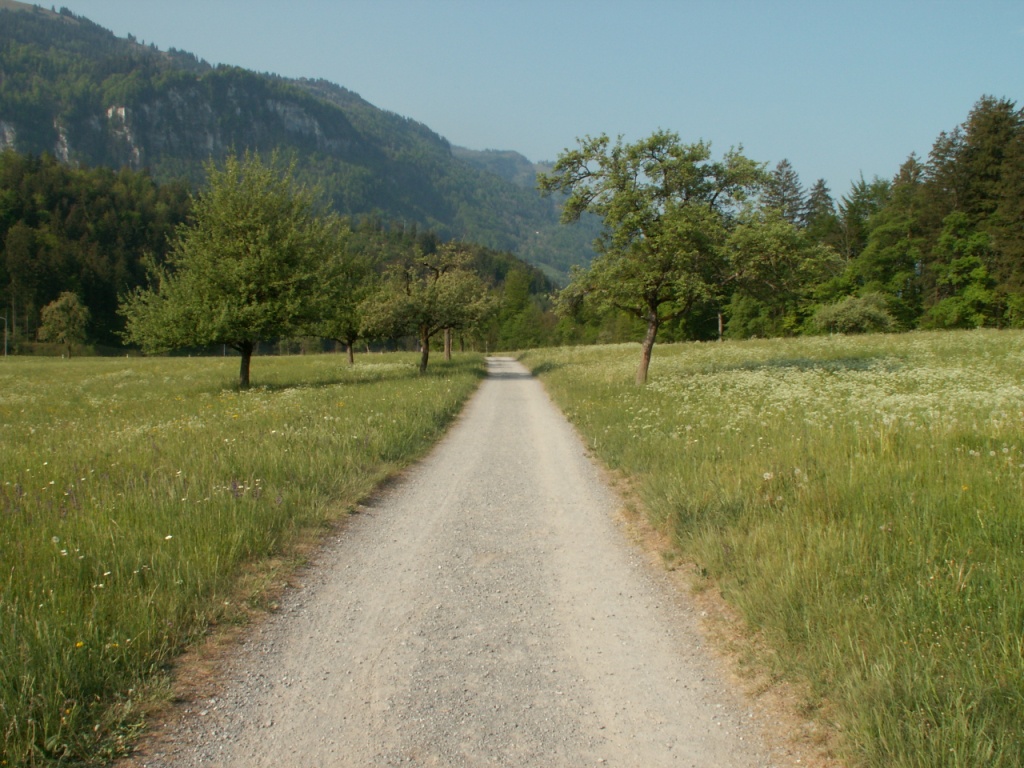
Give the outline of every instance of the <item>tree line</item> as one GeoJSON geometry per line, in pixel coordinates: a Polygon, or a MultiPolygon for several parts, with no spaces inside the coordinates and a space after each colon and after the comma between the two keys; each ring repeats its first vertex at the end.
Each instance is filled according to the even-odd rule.
{"type": "Polygon", "coordinates": [[[891,181],[859,179],[837,202],[822,179],[806,191],[790,163],[784,159],[772,170],[732,149],[716,161],[707,142],[683,143],[676,134],[662,130],[632,145],[605,136],[580,138],[577,149],[564,151],[550,173],[540,175],[541,190],[569,195],[561,219],[570,223],[589,213],[599,216],[605,227],[595,246],[598,256],[589,267],[576,270],[558,299],[561,315],[577,319],[572,332],[586,338],[588,329],[601,328],[600,341],[643,337],[638,383],[645,380],[654,339],[744,338],[829,332],[899,331],[923,328],[1024,327],[1024,114],[1012,101],[987,96],[978,101],[964,123],[938,137],[926,161],[911,155],[891,181]]]}
{"type": "MultiPolygon", "coordinates": [[[[335,268],[331,281],[322,274],[305,287],[320,294],[324,305],[314,325],[309,319],[258,328],[251,347],[307,334],[346,345],[351,355],[357,340],[386,341],[364,332],[359,305],[381,281],[397,279],[398,264],[411,268],[452,249],[433,231],[392,223],[379,216],[348,218],[331,213],[283,168],[264,166],[257,156],[230,159],[223,168],[210,164],[207,187],[195,195],[184,182],[157,184],[145,171],[73,168],[47,155],[29,157],[10,150],[0,153],[0,300],[11,350],[27,350],[35,340],[49,340],[67,346],[88,343],[114,348],[141,345],[141,338],[126,338],[125,300],[147,285],[161,283],[177,272],[184,238],[197,230],[199,220],[211,225],[213,195],[261,174],[265,184],[280,175],[279,202],[302,200],[308,216],[326,227],[317,240],[305,244],[318,269],[335,268]]],[[[471,330],[463,320],[448,327],[479,347],[529,346],[540,338],[514,329],[530,326],[521,319],[527,309],[539,314],[555,285],[540,271],[506,253],[464,242],[458,246],[460,270],[472,273],[486,289],[488,311],[471,330]],[[502,305],[502,292],[508,282],[515,307],[502,305]]],[[[193,247],[222,259],[207,266],[211,282],[223,281],[230,262],[217,243],[196,243],[193,247]]],[[[247,353],[246,338],[194,337],[177,345],[195,351],[223,343],[247,353]]],[[[273,211],[263,199],[264,226],[286,221],[295,213],[286,207],[273,211]]],[[[242,211],[230,223],[236,236],[247,212],[242,211]]],[[[307,303],[297,295],[288,300],[294,308],[307,303]]],[[[189,323],[207,322],[209,318],[191,317],[189,323]]],[[[278,264],[284,270],[296,265],[278,264]]]]}
{"type": "MultiPolygon", "coordinates": [[[[393,317],[386,323],[374,302],[410,317],[414,310],[395,299],[402,291],[408,299],[433,276],[438,288],[429,301],[439,303],[444,290],[462,310],[474,306],[475,316],[403,328],[404,339],[427,353],[447,332],[486,350],[645,339],[642,349],[648,363],[654,340],[741,338],[830,332],[899,331],[917,328],[1014,327],[1024,326],[1024,280],[1021,252],[1024,235],[1024,132],[1021,112],[1011,100],[983,97],[961,125],[939,136],[926,160],[911,155],[891,180],[858,180],[837,201],[822,179],[806,189],[786,159],[772,169],[734,149],[716,160],[707,141],[688,144],[664,130],[631,145],[603,136],[583,139],[538,180],[543,192],[560,195],[563,222],[589,216],[603,223],[595,261],[578,267],[560,292],[540,271],[506,254],[468,243],[450,244],[431,231],[387,221],[382,215],[346,219],[307,199],[308,214],[326,227],[312,250],[338,270],[338,278],[309,277],[317,291],[334,290],[316,328],[307,321],[260,332],[253,344],[301,335],[334,340],[352,350],[359,339],[382,341],[401,332],[393,317]],[[484,290],[470,300],[455,289],[466,271],[476,276],[484,290]]],[[[47,156],[33,157],[8,151],[0,154],[0,295],[13,339],[87,340],[112,345],[123,344],[127,316],[118,307],[150,279],[156,286],[178,272],[185,234],[195,231],[200,206],[231,166],[234,174],[258,173],[257,158],[231,158],[223,168],[207,165],[207,190],[193,195],[182,181],[157,185],[144,171],[72,168],[47,156]],[[85,327],[77,336],[61,326],[68,315],[85,327]],[[62,310],[43,323],[43,308],[60,299],[62,310]],[[88,312],[74,312],[70,292],[88,312]]],[[[246,339],[208,336],[185,345],[232,344],[244,355],[246,339]]],[[[289,196],[304,197],[305,187],[285,172],[289,196]]]]}
{"type": "Polygon", "coordinates": [[[7,150],[0,154],[0,244],[4,248],[0,260],[0,306],[4,307],[9,340],[33,341],[39,332],[43,308],[65,292],[73,293],[90,312],[90,320],[84,331],[90,342],[119,347],[122,324],[117,315],[119,295],[146,279],[141,255],[163,258],[170,235],[186,217],[190,207],[188,187],[181,183],[156,184],[147,173],[123,169],[117,172],[107,168],[75,169],[49,156],[29,156],[7,150]]]}

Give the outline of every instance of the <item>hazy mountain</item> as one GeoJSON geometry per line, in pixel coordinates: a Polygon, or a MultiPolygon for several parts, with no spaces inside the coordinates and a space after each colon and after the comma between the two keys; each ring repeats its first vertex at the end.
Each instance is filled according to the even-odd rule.
{"type": "Polygon", "coordinates": [[[495,150],[491,149],[479,151],[456,146],[452,146],[452,153],[455,157],[496,175],[519,186],[532,189],[536,186],[536,177],[538,173],[550,171],[553,166],[549,163],[534,163],[517,152],[509,150],[495,150]]]}
{"type": "Polygon", "coordinates": [[[35,154],[50,153],[69,164],[148,168],[157,180],[185,177],[194,183],[203,178],[202,164],[236,150],[278,151],[296,162],[297,175],[320,185],[342,214],[373,214],[514,253],[560,278],[571,264],[589,260],[594,227],[565,227],[557,223],[556,202],[535,192],[536,165],[516,153],[457,149],[422,123],[379,109],[344,87],[317,79],[292,80],[228,66],[213,67],[189,53],[142,45],[132,38],[123,39],[62,7],[59,13],[7,0],[0,0],[0,147],[35,154]]]}

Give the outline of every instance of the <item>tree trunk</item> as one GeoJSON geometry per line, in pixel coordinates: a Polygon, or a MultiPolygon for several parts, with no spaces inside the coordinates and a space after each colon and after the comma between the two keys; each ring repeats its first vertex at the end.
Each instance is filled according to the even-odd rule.
{"type": "Polygon", "coordinates": [[[653,347],[654,346],[659,325],[657,317],[649,317],[647,332],[642,343],[642,350],[641,361],[636,374],[636,384],[639,386],[646,384],[653,347]]]}
{"type": "Polygon", "coordinates": [[[724,337],[724,318],[723,314],[720,310],[717,315],[718,323],[718,340],[722,341],[724,337]]]}
{"type": "Polygon", "coordinates": [[[346,344],[347,349],[347,353],[348,363],[350,366],[354,365],[354,345],[351,341],[346,344]]]}
{"type": "Polygon", "coordinates": [[[421,358],[419,366],[419,371],[421,375],[426,372],[429,358],[429,353],[430,339],[426,331],[421,331],[420,339],[421,349],[421,358]]]}
{"type": "Polygon", "coordinates": [[[453,332],[451,328],[446,328],[444,331],[444,361],[451,361],[452,355],[453,332]]]}
{"type": "Polygon", "coordinates": [[[250,385],[250,364],[254,346],[253,342],[247,341],[239,343],[238,349],[241,355],[239,379],[239,388],[243,390],[248,389],[250,385]]]}

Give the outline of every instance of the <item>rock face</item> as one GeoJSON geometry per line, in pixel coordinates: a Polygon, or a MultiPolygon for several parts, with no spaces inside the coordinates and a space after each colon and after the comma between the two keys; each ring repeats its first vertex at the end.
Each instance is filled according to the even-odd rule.
{"type": "Polygon", "coordinates": [[[62,8],[60,14],[0,0],[0,148],[35,154],[48,153],[71,165],[146,168],[158,181],[185,178],[196,184],[205,178],[204,164],[233,152],[279,153],[285,161],[294,161],[297,176],[322,188],[340,214],[370,214],[432,230],[443,238],[460,238],[514,253],[548,270],[549,276],[562,277],[570,264],[587,261],[595,231],[583,229],[568,233],[559,225],[556,201],[540,197],[534,187],[535,172],[529,161],[514,153],[455,152],[447,141],[423,124],[377,108],[351,91],[323,80],[287,79],[228,66],[213,67],[190,54],[172,49],[165,51],[124,39],[62,8]]]}
{"type": "MultiPolygon", "coordinates": [[[[233,150],[290,148],[307,153],[319,153],[356,164],[373,156],[372,142],[360,136],[341,109],[326,104],[303,90],[300,83],[274,82],[240,70],[225,72],[218,71],[187,82],[175,82],[123,102],[97,102],[71,115],[55,113],[49,130],[38,132],[15,112],[7,112],[0,121],[0,148],[35,153],[48,152],[65,162],[92,165],[128,166],[134,169],[151,168],[160,176],[166,167],[190,169],[233,150]]],[[[447,144],[435,136],[437,149],[448,150],[447,144]]]]}

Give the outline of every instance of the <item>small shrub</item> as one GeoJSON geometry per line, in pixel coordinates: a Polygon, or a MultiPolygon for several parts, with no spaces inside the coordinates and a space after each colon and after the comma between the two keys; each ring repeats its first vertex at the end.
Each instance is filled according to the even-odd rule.
{"type": "Polygon", "coordinates": [[[894,329],[895,321],[888,309],[885,297],[876,293],[870,293],[863,296],[851,296],[832,304],[823,306],[815,313],[814,323],[821,331],[842,334],[885,332],[894,329]]]}

